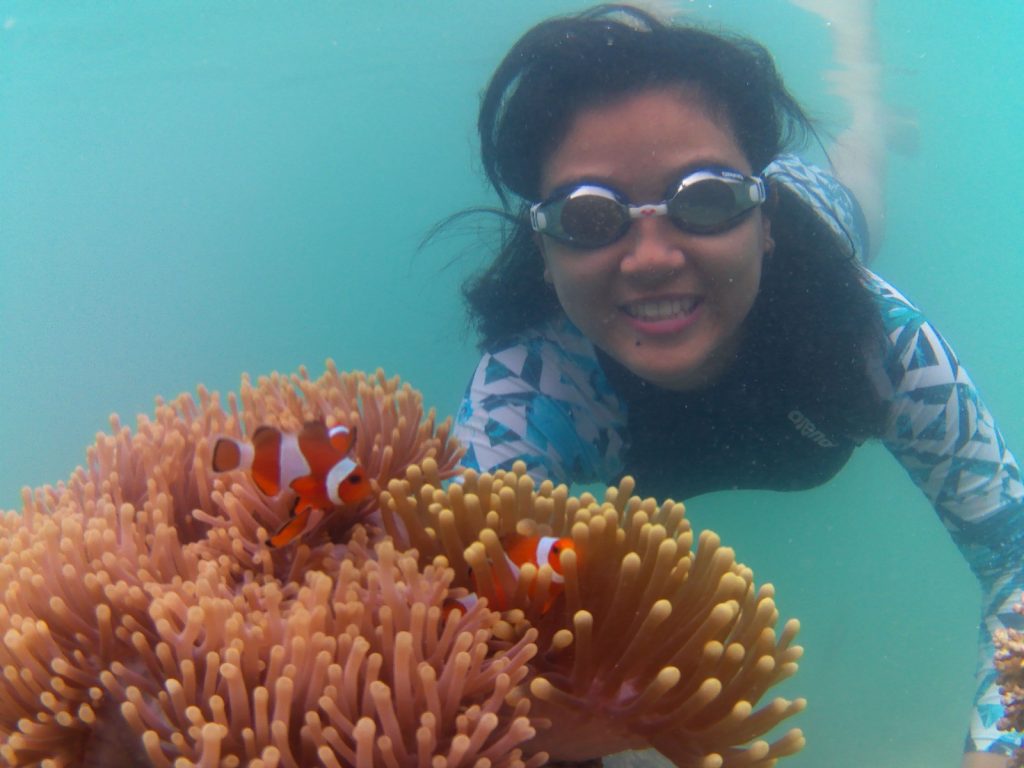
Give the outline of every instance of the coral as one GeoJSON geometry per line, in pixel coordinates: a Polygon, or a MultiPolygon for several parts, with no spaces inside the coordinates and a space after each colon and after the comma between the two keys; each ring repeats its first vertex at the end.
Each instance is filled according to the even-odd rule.
{"type": "MultiPolygon", "coordinates": [[[[994,664],[997,674],[997,680],[1002,700],[1004,713],[997,726],[1001,731],[1024,732],[1024,630],[999,628],[994,632],[993,639],[995,647],[994,664]]],[[[1015,752],[1010,763],[1010,768],[1022,768],[1024,764],[1024,747],[1019,747],[1015,752]]],[[[1014,604],[1014,611],[1024,616],[1024,601],[1014,604]]]]}
{"type": "Polygon", "coordinates": [[[682,505],[633,498],[630,480],[608,490],[603,502],[545,483],[536,489],[521,467],[491,476],[458,469],[459,446],[423,407],[419,393],[382,374],[339,373],[331,363],[322,377],[277,375],[249,382],[222,407],[218,396],[204,390],[157,404],[154,418],[140,417],[133,432],[113,417],[111,433],[100,435],[68,482],[23,492],[24,511],[0,516],[0,759],[12,765],[231,766],[540,766],[548,760],[580,761],[628,748],[654,746],[681,766],[767,766],[803,744],[799,731],[744,746],[804,705],[777,699],[753,709],[767,689],[796,670],[795,621],[774,632],[778,616],[769,587],[754,588],[752,574],[708,531],[695,546],[682,505]],[[296,544],[272,551],[261,542],[288,514],[289,499],[263,497],[243,471],[214,477],[209,470],[210,443],[219,433],[241,437],[264,423],[294,430],[311,418],[358,427],[355,454],[380,493],[355,507],[334,512],[296,544]],[[502,538],[512,531],[572,536],[576,550],[563,553],[564,590],[553,589],[551,566],[510,571],[502,553],[502,538]],[[513,603],[500,614],[483,601],[451,611],[451,597],[494,596],[498,583],[513,603]]]}

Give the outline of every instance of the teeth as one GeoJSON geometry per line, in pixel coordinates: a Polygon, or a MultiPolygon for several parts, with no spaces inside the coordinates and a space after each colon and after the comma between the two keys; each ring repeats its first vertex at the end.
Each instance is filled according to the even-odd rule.
{"type": "Polygon", "coordinates": [[[689,314],[697,304],[697,299],[692,298],[688,299],[682,299],[639,302],[626,307],[627,313],[639,319],[650,320],[662,320],[682,314],[689,314]]]}

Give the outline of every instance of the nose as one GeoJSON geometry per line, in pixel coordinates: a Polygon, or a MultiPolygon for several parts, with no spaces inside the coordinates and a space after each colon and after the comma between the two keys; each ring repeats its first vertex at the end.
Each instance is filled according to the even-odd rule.
{"type": "Polygon", "coordinates": [[[652,218],[643,218],[635,220],[624,241],[626,250],[620,263],[620,269],[624,275],[645,278],[660,278],[684,268],[686,261],[686,256],[682,244],[682,237],[680,232],[665,215],[652,218]]]}

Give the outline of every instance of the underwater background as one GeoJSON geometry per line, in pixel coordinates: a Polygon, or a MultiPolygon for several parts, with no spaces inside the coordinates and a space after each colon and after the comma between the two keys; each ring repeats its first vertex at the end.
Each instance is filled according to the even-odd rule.
{"type": "MultiPolygon", "coordinates": [[[[586,4],[535,0],[331,2],[1,2],[0,25],[0,509],[20,509],[20,488],[66,479],[112,411],[131,424],[135,414],[200,383],[222,392],[237,390],[241,373],[291,372],[305,364],[317,376],[329,356],[342,369],[383,369],[410,381],[442,415],[453,414],[477,357],[460,305],[459,282],[487,259],[486,238],[455,230],[420,250],[420,240],[441,217],[491,200],[476,161],[475,117],[479,93],[504,52],[533,22],[586,4]]],[[[775,583],[783,618],[800,618],[805,658],[782,694],[809,698],[808,710],[788,724],[803,727],[809,745],[785,767],[957,766],[973,690],[979,596],[977,585],[925,499],[880,445],[869,445],[827,486],[801,493],[726,493],[697,497],[686,505],[697,528],[714,528],[761,580],[775,583]]],[[[917,303],[957,350],[1019,459],[1024,457],[1023,218],[1021,199],[1024,81],[1018,35],[1024,27],[1024,2],[999,0],[976,4],[882,0],[878,12],[886,101],[918,120],[916,148],[890,156],[887,239],[872,267],[917,303]]],[[[751,34],[772,49],[791,88],[830,131],[844,127],[844,104],[828,93],[829,33],[824,21],[781,0],[678,2],[692,20],[751,34]]]]}

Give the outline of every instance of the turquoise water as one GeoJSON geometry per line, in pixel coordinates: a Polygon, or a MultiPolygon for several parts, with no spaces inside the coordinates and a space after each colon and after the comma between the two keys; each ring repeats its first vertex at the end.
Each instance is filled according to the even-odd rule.
{"type": "MultiPolygon", "coordinates": [[[[383,368],[412,382],[442,414],[452,413],[475,361],[472,338],[464,333],[457,286],[480,262],[471,239],[449,238],[417,254],[419,238],[444,214],[488,199],[474,156],[477,95],[504,51],[532,22],[582,3],[498,0],[364,3],[120,2],[38,3],[0,1],[0,444],[0,508],[20,507],[19,488],[65,478],[112,411],[127,419],[151,411],[154,395],[172,396],[201,382],[220,391],[236,388],[241,372],[291,371],[303,363],[317,374],[329,356],[342,368],[383,368]]],[[[688,510],[698,526],[713,527],[763,579],[776,583],[783,615],[801,618],[806,661],[785,692],[811,700],[800,720],[809,746],[786,767],[956,766],[972,690],[978,592],[968,571],[923,498],[883,449],[870,445],[828,486],[801,494],[719,494],[692,500],[688,510]]],[[[1024,451],[1024,409],[1017,400],[1024,377],[1020,288],[1024,283],[1019,179],[1024,168],[1020,137],[1024,99],[1017,31],[1024,29],[1024,3],[1008,0],[979,5],[916,1],[880,4],[886,98],[917,115],[920,128],[917,152],[891,157],[887,241],[874,266],[922,307],[957,349],[1018,456],[1024,451]]],[[[680,3],[694,18],[753,34],[772,48],[794,91],[829,124],[839,129],[845,113],[821,80],[831,51],[823,22],[779,0],[722,0],[716,3],[680,3]]]]}

